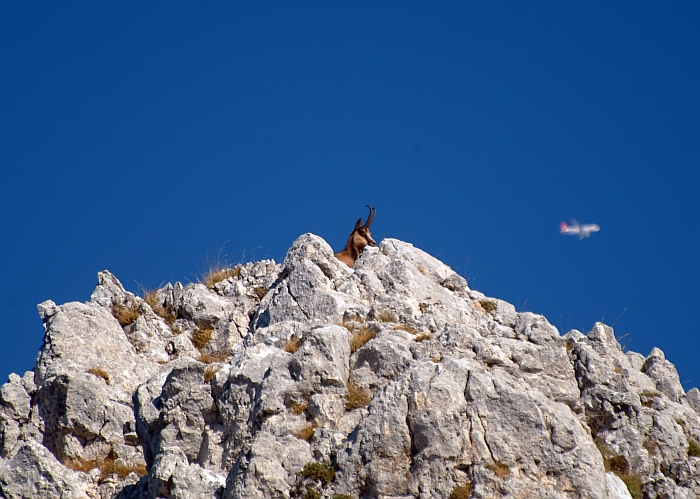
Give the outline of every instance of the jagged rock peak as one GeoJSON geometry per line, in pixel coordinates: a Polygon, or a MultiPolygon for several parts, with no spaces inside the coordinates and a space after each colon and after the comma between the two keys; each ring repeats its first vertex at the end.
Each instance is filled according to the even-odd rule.
{"type": "Polygon", "coordinates": [[[648,356],[622,350],[611,327],[599,323],[587,334],[573,330],[563,335],[541,315],[517,312],[513,305],[469,289],[466,281],[443,263],[406,242],[389,238],[364,251],[352,269],[336,259],[329,245],[318,236],[306,234],[295,240],[281,264],[266,260],[225,269],[201,283],[169,284],[141,298],[127,291],[113,274],[103,270],[89,302],[58,305],[48,300],[37,307],[47,331],[34,369],[21,377],[14,373],[0,389],[0,497],[13,498],[376,498],[688,498],[700,496],[700,391],[684,392],[674,367],[657,348],[648,356]]]}

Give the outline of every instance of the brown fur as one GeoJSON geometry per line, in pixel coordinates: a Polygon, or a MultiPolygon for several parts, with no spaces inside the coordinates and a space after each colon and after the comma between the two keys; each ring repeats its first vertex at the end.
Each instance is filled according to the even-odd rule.
{"type": "Polygon", "coordinates": [[[362,223],[362,218],[358,219],[354,228],[350,235],[345,248],[341,251],[335,254],[336,258],[350,267],[354,267],[355,262],[366,246],[377,246],[371,235],[370,227],[377,210],[368,205],[370,212],[366,222],[363,226],[362,223]]]}

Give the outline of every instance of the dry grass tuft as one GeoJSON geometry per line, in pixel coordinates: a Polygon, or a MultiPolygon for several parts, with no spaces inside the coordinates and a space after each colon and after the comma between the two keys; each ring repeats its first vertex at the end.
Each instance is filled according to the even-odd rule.
{"type": "Polygon", "coordinates": [[[371,400],[367,393],[363,388],[358,386],[349,378],[347,385],[346,406],[346,412],[358,408],[364,408],[368,406],[371,400]]]}
{"type": "Polygon", "coordinates": [[[104,481],[109,475],[117,475],[119,479],[123,479],[132,472],[136,473],[140,477],[147,475],[147,470],[145,465],[139,464],[128,464],[117,458],[113,451],[111,451],[107,458],[98,460],[85,460],[69,459],[64,464],[69,468],[75,471],[79,471],[87,473],[96,468],[101,471],[101,475],[100,482],[104,481]]]}
{"type": "Polygon", "coordinates": [[[625,484],[633,499],[642,499],[643,497],[641,478],[637,475],[625,475],[619,477],[625,484]]]}
{"type": "MultiPolygon", "coordinates": [[[[629,462],[624,456],[614,454],[612,449],[602,442],[594,441],[598,447],[603,457],[605,472],[611,472],[618,476],[625,484],[633,499],[642,499],[643,495],[642,490],[641,478],[638,475],[629,473],[629,462]]],[[[651,453],[655,447],[653,443],[647,441],[642,445],[651,453]]]]}
{"type": "Polygon", "coordinates": [[[315,431],[315,425],[309,422],[305,427],[294,434],[298,438],[310,442],[313,438],[315,431]]]}
{"type": "Polygon", "coordinates": [[[242,265],[238,263],[235,267],[231,267],[219,263],[212,265],[207,273],[200,279],[200,283],[204,284],[207,288],[212,289],[214,285],[226,279],[233,277],[237,277],[241,273],[242,265]]]}
{"type": "Polygon", "coordinates": [[[178,332],[178,331],[174,324],[177,317],[174,311],[165,307],[163,303],[159,302],[157,296],[157,290],[144,290],[143,291],[144,296],[143,297],[144,301],[150,306],[154,313],[163,319],[174,332],[178,332]]]}
{"type": "Polygon", "coordinates": [[[642,442],[642,447],[645,448],[650,456],[653,456],[657,450],[660,450],[660,445],[656,442],[649,439],[644,439],[643,444],[642,442]]]}
{"type": "Polygon", "coordinates": [[[419,342],[430,340],[432,339],[432,335],[429,333],[422,333],[414,337],[414,341],[419,342]]]}
{"type": "Polygon", "coordinates": [[[133,323],[137,320],[140,315],[140,312],[137,307],[114,304],[111,308],[112,314],[118,321],[122,327],[124,327],[133,323]]]}
{"type": "Polygon", "coordinates": [[[608,458],[604,458],[605,472],[612,472],[619,475],[623,475],[628,473],[629,469],[629,464],[627,460],[624,456],[616,455],[608,458]]]}
{"type": "Polygon", "coordinates": [[[492,464],[487,465],[488,468],[496,474],[499,478],[504,479],[509,475],[509,467],[503,463],[499,462],[500,461],[496,461],[492,464]]]}
{"type": "Polygon", "coordinates": [[[304,344],[306,338],[298,338],[294,333],[290,338],[285,344],[283,348],[287,352],[293,354],[304,344]]]}
{"type": "Polygon", "coordinates": [[[154,311],[158,308],[164,306],[158,302],[157,297],[157,290],[145,290],[144,288],[143,293],[144,294],[143,299],[154,311]]]}
{"type": "Polygon", "coordinates": [[[289,405],[289,409],[293,414],[297,415],[301,415],[308,408],[309,402],[308,400],[302,400],[300,403],[292,402],[289,405]]]}
{"type": "Polygon", "coordinates": [[[227,359],[230,355],[228,351],[222,352],[213,352],[205,353],[204,349],[210,340],[214,332],[214,328],[210,326],[204,326],[202,327],[197,327],[192,334],[192,344],[199,350],[200,354],[199,361],[206,364],[212,364],[222,362],[227,359]]]}
{"type": "Polygon", "coordinates": [[[369,330],[365,325],[360,328],[352,331],[350,342],[350,346],[351,354],[355,352],[362,347],[370,340],[376,336],[376,333],[369,330]]]}
{"type": "Polygon", "coordinates": [[[87,372],[103,379],[108,385],[111,384],[110,376],[108,372],[104,369],[98,366],[97,366],[90,368],[87,372]]]}
{"type": "Polygon", "coordinates": [[[221,369],[222,365],[218,365],[212,364],[213,365],[208,365],[204,373],[204,379],[205,383],[209,383],[220,369],[221,369]]]}
{"type": "Polygon", "coordinates": [[[640,398],[640,402],[642,406],[646,407],[650,407],[653,405],[654,399],[660,397],[660,393],[652,390],[644,390],[638,394],[640,398]]]}
{"type": "MultiPolygon", "coordinates": [[[[614,473],[624,482],[633,499],[640,499],[643,497],[641,479],[638,475],[629,473],[629,462],[624,456],[615,454],[612,448],[597,438],[593,440],[598,448],[603,458],[605,471],[614,473]]],[[[658,444],[647,440],[643,444],[644,447],[651,455],[658,444]]]]}
{"type": "Polygon", "coordinates": [[[229,357],[229,352],[219,352],[215,353],[211,353],[207,354],[201,353],[199,361],[206,364],[212,364],[222,362],[229,357]]]}
{"type": "Polygon", "coordinates": [[[265,297],[268,291],[268,289],[263,286],[258,286],[253,289],[254,292],[258,299],[261,300],[265,297]]]}
{"type": "Polygon", "coordinates": [[[422,332],[418,330],[410,325],[406,324],[398,324],[394,326],[395,331],[396,330],[402,330],[408,332],[408,333],[414,335],[418,335],[422,332]]]}
{"type": "Polygon", "coordinates": [[[487,300],[481,300],[479,303],[486,312],[490,312],[495,311],[497,307],[497,303],[487,300]]]}
{"type": "Polygon", "coordinates": [[[449,499],[470,499],[472,491],[472,487],[473,487],[471,482],[466,482],[465,484],[459,485],[454,488],[450,494],[449,499]]]}
{"type": "Polygon", "coordinates": [[[355,329],[352,323],[344,322],[339,322],[338,325],[345,328],[346,329],[352,334],[353,333],[355,329]]]}
{"type": "Polygon", "coordinates": [[[204,348],[211,338],[215,328],[208,326],[202,327],[197,327],[192,334],[192,343],[200,352],[204,348]]]}
{"type": "Polygon", "coordinates": [[[386,311],[383,311],[379,313],[378,318],[380,321],[386,323],[397,322],[397,320],[395,316],[390,312],[386,311]]]}

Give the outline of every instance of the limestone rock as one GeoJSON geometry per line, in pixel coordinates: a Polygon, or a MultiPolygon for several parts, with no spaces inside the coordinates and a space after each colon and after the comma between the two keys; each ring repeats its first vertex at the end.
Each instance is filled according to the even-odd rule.
{"type": "Polygon", "coordinates": [[[38,307],[47,332],[34,370],[0,387],[0,497],[99,497],[104,499],[330,497],[340,494],[361,498],[426,499],[471,491],[471,497],[578,499],[687,498],[700,496],[700,391],[684,392],[674,367],[657,348],[647,356],[622,350],[611,327],[598,323],[586,334],[573,330],[563,335],[541,315],[517,312],[513,305],[470,289],[465,280],[444,264],[410,244],[390,238],[363,252],[352,270],[334,258],[332,248],[317,235],[303,234],[293,243],[281,265],[269,260],[237,266],[206,284],[169,284],[141,298],[127,291],[109,271],[100,272],[90,302],[59,305],[47,300],[38,307]]]}
{"type": "Polygon", "coordinates": [[[37,442],[30,440],[23,444],[11,459],[0,460],[0,494],[7,499],[43,498],[48,499],[83,499],[90,496],[90,491],[94,490],[92,482],[86,474],[73,471],[63,466],[47,449],[37,442]]]}
{"type": "Polygon", "coordinates": [[[46,322],[46,333],[35,368],[35,380],[39,386],[48,379],[59,375],[71,373],[85,373],[92,369],[98,368],[105,371],[109,377],[111,386],[121,390],[128,397],[139,384],[149,377],[150,373],[156,370],[152,364],[139,356],[115,318],[107,309],[93,302],[85,303],[69,303],[58,307],[46,322]]]}

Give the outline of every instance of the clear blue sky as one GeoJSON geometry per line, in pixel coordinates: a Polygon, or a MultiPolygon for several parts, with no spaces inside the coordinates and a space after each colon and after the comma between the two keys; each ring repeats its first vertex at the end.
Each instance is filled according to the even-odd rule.
{"type": "Polygon", "coordinates": [[[50,298],[58,303],[88,300],[99,270],[110,269],[132,292],[174,281],[192,282],[223,245],[229,261],[272,258],[280,262],[296,236],[312,231],[340,250],[357,218],[366,215],[366,203],[378,207],[372,234],[406,240],[443,260],[469,279],[472,288],[545,316],[563,332],[575,327],[586,332],[600,319],[614,326],[627,348],[646,354],[657,345],[678,368],[686,389],[700,385],[699,263],[700,215],[700,2],[313,2],[47,2],[29,1],[0,4],[0,282],[0,377],[31,369],[44,334],[35,304],[50,298]],[[602,231],[583,241],[558,235],[558,222],[571,218],[600,224],[602,231]]]}

